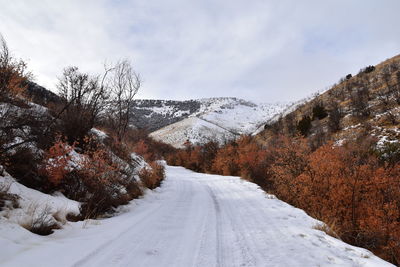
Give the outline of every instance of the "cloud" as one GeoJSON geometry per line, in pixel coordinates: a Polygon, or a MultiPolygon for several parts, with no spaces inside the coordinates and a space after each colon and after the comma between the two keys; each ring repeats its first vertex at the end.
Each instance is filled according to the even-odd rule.
{"type": "Polygon", "coordinates": [[[139,98],[183,99],[218,96],[233,96],[266,102],[298,99],[330,85],[346,74],[370,64],[375,64],[398,53],[400,48],[400,26],[396,14],[400,7],[398,0],[369,1],[365,0],[346,1],[342,0],[268,1],[263,0],[199,1],[172,0],[156,1],[43,1],[22,0],[2,2],[0,32],[4,35],[11,49],[19,56],[28,60],[29,66],[36,76],[36,81],[54,90],[57,77],[65,66],[75,65],[88,72],[101,72],[103,61],[115,61],[121,58],[130,58],[145,81],[139,98]]]}

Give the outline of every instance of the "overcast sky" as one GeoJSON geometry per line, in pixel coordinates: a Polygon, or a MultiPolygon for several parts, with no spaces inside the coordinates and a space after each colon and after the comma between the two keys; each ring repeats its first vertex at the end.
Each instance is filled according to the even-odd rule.
{"type": "Polygon", "coordinates": [[[144,82],[138,97],[164,99],[188,99],[221,96],[231,96],[263,102],[288,101],[297,100],[327,87],[349,73],[356,73],[362,67],[380,62],[400,53],[400,0],[394,0],[236,0],[215,1],[211,0],[116,0],[112,1],[56,0],[0,0],[0,31],[15,55],[26,60],[38,83],[54,90],[57,79],[64,67],[74,65],[87,72],[100,73],[105,61],[111,62],[123,58],[129,58],[143,78],[144,82]]]}

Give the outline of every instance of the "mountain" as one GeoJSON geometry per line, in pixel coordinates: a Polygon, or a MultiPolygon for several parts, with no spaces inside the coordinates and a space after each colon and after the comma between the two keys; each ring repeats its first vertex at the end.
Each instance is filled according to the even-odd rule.
{"type": "Polygon", "coordinates": [[[135,127],[143,129],[147,129],[149,131],[154,131],[168,125],[184,119],[191,115],[200,110],[201,102],[194,100],[183,101],[165,100],[152,100],[134,100],[131,107],[132,111],[131,122],[135,127]]]}
{"type": "Polygon", "coordinates": [[[284,109],[287,105],[282,103],[268,104],[269,103],[258,104],[240,99],[236,98],[208,98],[199,100],[179,101],[157,100],[136,100],[133,104],[133,117],[132,124],[139,128],[146,128],[152,131],[150,135],[155,139],[172,145],[176,147],[182,147],[184,143],[188,140],[192,143],[204,143],[208,141],[213,140],[223,143],[224,141],[231,140],[243,134],[251,134],[254,132],[269,119],[284,109]]]}
{"type": "Polygon", "coordinates": [[[28,80],[27,84],[26,93],[28,98],[34,103],[44,106],[49,104],[50,103],[62,103],[62,101],[61,97],[42,86],[39,85],[34,82],[28,80]]]}

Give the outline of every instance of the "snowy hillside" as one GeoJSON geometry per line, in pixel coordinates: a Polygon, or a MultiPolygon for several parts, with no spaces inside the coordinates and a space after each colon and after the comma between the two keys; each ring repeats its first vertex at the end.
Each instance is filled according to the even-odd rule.
{"type": "Polygon", "coordinates": [[[56,231],[53,235],[45,237],[36,236],[20,227],[3,222],[0,229],[0,262],[2,266],[148,266],[264,266],[393,266],[378,258],[367,250],[349,245],[314,228],[320,222],[310,217],[303,211],[293,207],[260,190],[257,186],[238,177],[210,175],[191,172],[181,167],[166,167],[167,177],[162,187],[153,192],[149,192],[143,199],[134,200],[120,215],[107,219],[70,223],[65,229],[56,231]]]}
{"type": "Polygon", "coordinates": [[[167,126],[161,129],[150,134],[150,136],[157,140],[170,144],[175,147],[183,147],[183,145],[188,139],[192,144],[199,143],[205,143],[212,140],[217,141],[220,143],[224,142],[226,140],[232,140],[237,135],[215,124],[209,122],[197,117],[190,117],[188,118],[173,124],[167,126]]]}
{"type": "Polygon", "coordinates": [[[277,103],[274,104],[264,103],[259,104],[234,98],[219,98],[215,99],[211,98],[202,100],[202,106],[199,112],[193,115],[200,117],[205,120],[220,126],[238,134],[249,134],[253,132],[261,125],[262,125],[270,118],[274,115],[282,111],[286,105],[277,103]]]}
{"type": "Polygon", "coordinates": [[[176,147],[182,147],[183,143],[187,140],[193,143],[203,143],[211,140],[215,140],[221,142],[234,138],[242,134],[251,134],[277,113],[281,112],[286,106],[285,104],[258,104],[240,99],[234,98],[209,98],[197,100],[192,103],[198,103],[198,109],[191,113],[188,110],[172,112],[176,106],[172,107],[165,102],[164,108],[157,107],[152,109],[154,114],[169,114],[181,119],[181,120],[151,133],[151,136],[156,139],[170,144],[176,147]],[[182,114],[186,114],[187,118],[183,118],[182,114]]]}

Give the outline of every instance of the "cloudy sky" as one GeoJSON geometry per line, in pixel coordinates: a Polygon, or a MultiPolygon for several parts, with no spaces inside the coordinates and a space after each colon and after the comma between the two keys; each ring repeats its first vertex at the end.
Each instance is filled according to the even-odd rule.
{"type": "Polygon", "coordinates": [[[123,58],[129,58],[145,81],[138,97],[143,98],[174,99],[187,99],[220,96],[233,96],[263,102],[288,101],[297,100],[327,87],[349,73],[356,73],[362,67],[380,62],[400,53],[400,39],[399,0],[242,0],[98,0],[94,1],[74,0],[0,0],[0,31],[15,55],[26,60],[38,83],[55,90],[57,79],[64,67],[74,65],[86,72],[101,73],[104,61],[111,62],[123,58]]]}

